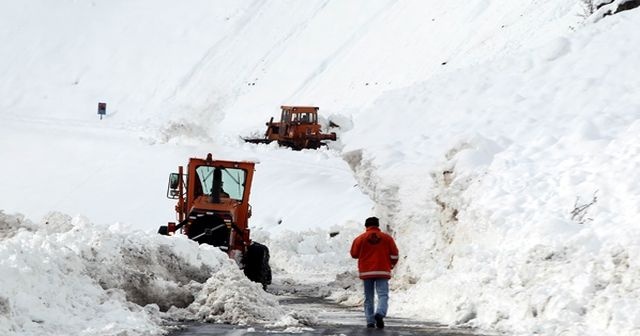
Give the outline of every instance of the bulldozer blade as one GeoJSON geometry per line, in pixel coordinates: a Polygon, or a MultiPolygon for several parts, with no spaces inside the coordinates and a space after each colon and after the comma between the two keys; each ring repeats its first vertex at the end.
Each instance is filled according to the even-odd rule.
{"type": "Polygon", "coordinates": [[[273,140],[266,139],[260,138],[262,139],[243,138],[244,141],[250,143],[261,144],[268,144],[272,142],[273,140]]]}

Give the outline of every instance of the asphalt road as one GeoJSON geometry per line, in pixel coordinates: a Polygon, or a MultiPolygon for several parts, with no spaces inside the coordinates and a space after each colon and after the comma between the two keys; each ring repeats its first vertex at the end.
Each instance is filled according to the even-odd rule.
{"type": "Polygon", "coordinates": [[[242,326],[219,324],[195,323],[184,324],[183,329],[171,333],[170,336],[189,336],[230,335],[234,336],[249,335],[268,335],[272,336],[285,335],[346,335],[389,336],[393,335],[462,336],[479,335],[468,329],[452,329],[432,323],[389,317],[385,319],[385,329],[366,328],[362,310],[349,309],[318,298],[306,297],[282,297],[280,303],[294,310],[311,312],[319,318],[316,325],[301,328],[283,329],[267,328],[259,325],[251,326],[242,326]]]}

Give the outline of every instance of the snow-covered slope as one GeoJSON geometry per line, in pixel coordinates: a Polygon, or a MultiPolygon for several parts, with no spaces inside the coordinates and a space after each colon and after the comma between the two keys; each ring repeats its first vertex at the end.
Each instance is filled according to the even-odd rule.
{"type": "Polygon", "coordinates": [[[566,31],[578,21],[576,3],[570,0],[536,3],[507,3],[486,1],[425,3],[420,1],[284,1],[274,3],[262,1],[197,1],[186,4],[164,1],[130,3],[107,1],[78,2],[66,0],[61,4],[35,0],[24,3],[6,2],[0,5],[3,13],[0,34],[3,44],[0,68],[3,74],[1,109],[5,115],[21,119],[46,117],[52,119],[94,121],[96,101],[107,101],[114,116],[110,122],[137,128],[183,119],[207,133],[222,132],[235,135],[238,130],[259,127],[282,104],[315,104],[328,114],[358,110],[376,98],[381,92],[419,82],[442,70],[477,64],[485,60],[506,55],[548,39],[558,31],[566,31]]]}
{"type": "MultiPolygon", "coordinates": [[[[4,271],[21,277],[0,279],[0,330],[7,333],[112,333],[129,329],[131,334],[160,332],[157,323],[164,315],[142,301],[133,300],[118,280],[105,281],[84,252],[95,242],[106,242],[97,254],[114,261],[109,271],[123,276],[132,272],[113,250],[145,245],[151,261],[168,251],[191,256],[214,251],[146,233],[127,234],[136,228],[149,232],[172,217],[172,201],[163,200],[167,174],[189,157],[213,152],[217,157],[259,160],[252,198],[254,236],[271,246],[274,267],[281,276],[323,287],[322,292],[349,303],[358,301],[360,292],[340,289],[357,284],[346,249],[367,215],[376,214],[397,239],[403,256],[393,285],[391,312],[517,334],[574,335],[632,335],[640,333],[638,296],[638,238],[640,101],[637,62],[640,44],[637,34],[640,12],[633,10],[606,17],[584,18],[584,1],[565,0],[525,2],[511,1],[208,1],[58,1],[0,2],[0,152],[2,156],[0,210],[25,213],[36,223],[51,210],[89,216],[57,219],[65,229],[53,230],[28,222],[3,215],[10,234],[0,237],[4,271]],[[238,136],[263,132],[264,124],[284,104],[318,105],[322,116],[342,124],[338,141],[328,149],[298,152],[242,143],[238,136]],[[51,324],[57,314],[33,304],[48,288],[41,283],[73,283],[81,290],[42,301],[46,307],[72,303],[68,324],[51,324]],[[82,325],[82,313],[111,310],[109,329],[96,332],[93,325],[82,325]],[[100,121],[95,114],[97,101],[108,102],[108,117],[100,121]],[[41,266],[43,255],[55,265],[41,266]],[[104,306],[105,297],[112,298],[113,306],[104,306]],[[109,230],[100,227],[120,222],[109,230]]],[[[197,301],[173,315],[225,322],[224,313],[207,304],[230,295],[216,290],[219,278],[188,285],[168,274],[161,290],[183,286],[197,301]]],[[[273,305],[270,296],[244,290],[257,298],[256,320],[275,321],[287,312],[266,313],[259,308],[273,305]]],[[[209,273],[234,276],[215,256],[209,273]]]]}
{"type": "Polygon", "coordinates": [[[456,323],[469,320],[471,324],[546,334],[632,334],[639,330],[638,281],[637,247],[640,194],[639,157],[640,124],[639,67],[629,65],[640,59],[640,39],[631,32],[638,28],[639,11],[622,13],[568,35],[559,36],[542,47],[431,78],[427,82],[383,95],[371,109],[371,113],[387,119],[356,118],[354,129],[345,140],[350,148],[365,148],[364,171],[374,165],[378,190],[395,190],[391,195],[375,191],[377,204],[392,204],[387,212],[393,225],[401,246],[412,246],[402,267],[408,282],[415,282],[399,306],[408,311],[421,311],[409,302],[423,302],[421,310],[456,323]],[[394,142],[364,140],[364,134],[389,131],[383,125],[400,122],[403,129],[386,133],[394,142]],[[402,120],[383,112],[402,106],[402,120]],[[540,320],[554,321],[552,325],[540,324],[540,320]]]}

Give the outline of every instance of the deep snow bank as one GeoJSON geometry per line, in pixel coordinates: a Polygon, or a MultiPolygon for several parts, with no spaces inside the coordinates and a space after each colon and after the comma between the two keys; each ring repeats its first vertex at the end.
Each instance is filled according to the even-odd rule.
{"type": "Polygon", "coordinates": [[[345,135],[347,158],[362,147],[355,164],[362,185],[367,186],[398,239],[403,255],[395,288],[403,290],[392,309],[440,320],[526,334],[565,335],[636,335],[640,333],[639,277],[638,221],[640,132],[639,67],[633,66],[640,57],[640,39],[637,33],[640,10],[619,13],[529,51],[434,77],[424,83],[383,95],[366,114],[381,118],[355,118],[353,131],[345,135]],[[393,123],[401,123],[400,132],[386,126],[393,123]],[[386,135],[375,140],[365,136],[372,133],[386,135]],[[401,119],[389,111],[403,111],[401,119]]]}
{"type": "Polygon", "coordinates": [[[93,225],[83,218],[52,213],[41,223],[33,223],[20,216],[11,216],[0,212],[0,271],[2,275],[0,290],[0,334],[5,335],[67,335],[155,335],[164,333],[161,318],[199,320],[233,323],[269,322],[284,325],[298,325],[298,320],[280,308],[277,301],[258,284],[250,282],[232,261],[221,250],[208,246],[201,246],[183,237],[169,237],[145,234],[138,231],[123,233],[123,228],[115,225],[107,229],[93,225]],[[169,313],[160,312],[170,308],[169,313]]]}

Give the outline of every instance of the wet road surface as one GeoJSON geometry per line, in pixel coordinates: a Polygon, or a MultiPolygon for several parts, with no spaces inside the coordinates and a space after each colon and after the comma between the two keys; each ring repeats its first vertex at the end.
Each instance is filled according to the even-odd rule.
{"type": "Polygon", "coordinates": [[[464,336],[479,335],[468,329],[450,329],[436,324],[391,317],[385,318],[385,329],[366,328],[362,310],[350,309],[319,298],[305,297],[281,297],[280,304],[296,311],[304,311],[314,314],[318,319],[318,324],[311,326],[287,328],[269,328],[260,325],[250,326],[242,326],[221,324],[189,323],[183,325],[184,329],[170,333],[169,336],[189,336],[230,335],[234,336],[249,335],[268,335],[272,336],[285,335],[359,335],[376,336],[407,335],[464,336]]]}

